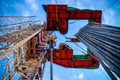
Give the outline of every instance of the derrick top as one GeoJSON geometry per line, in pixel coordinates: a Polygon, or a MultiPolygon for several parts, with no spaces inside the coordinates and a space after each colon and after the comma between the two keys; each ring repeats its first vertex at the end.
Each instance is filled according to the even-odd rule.
{"type": "Polygon", "coordinates": [[[73,19],[78,20],[88,20],[90,22],[101,23],[101,19],[102,11],[100,10],[92,10],[86,9],[82,10],[72,7],[67,7],[67,5],[43,5],[43,9],[46,11],[47,15],[47,30],[50,31],[58,31],[63,34],[66,34],[68,31],[68,20],[75,20],[73,19]]]}

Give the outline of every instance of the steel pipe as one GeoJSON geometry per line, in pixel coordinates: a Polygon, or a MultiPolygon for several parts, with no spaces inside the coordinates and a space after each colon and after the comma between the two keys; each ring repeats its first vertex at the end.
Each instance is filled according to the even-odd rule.
{"type": "MultiPolygon", "coordinates": [[[[88,48],[92,50],[92,51],[96,56],[102,64],[104,67],[104,68],[108,70],[112,70],[119,78],[120,76],[119,72],[120,74],[120,27],[109,26],[107,25],[108,26],[104,25],[98,25],[90,26],[88,25],[79,30],[77,34],[76,33],[76,37],[84,43],[88,48]],[[104,62],[106,65],[103,64],[104,62]]],[[[108,71],[107,70],[108,74],[112,74],[110,73],[112,72],[108,71]]],[[[112,79],[114,78],[112,77],[111,77],[112,79]]]]}

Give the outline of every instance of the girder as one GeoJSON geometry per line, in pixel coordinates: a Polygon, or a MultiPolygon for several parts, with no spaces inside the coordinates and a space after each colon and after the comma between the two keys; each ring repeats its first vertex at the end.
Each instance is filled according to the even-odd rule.
{"type": "MultiPolygon", "coordinates": [[[[42,78],[42,74],[43,74],[42,70],[44,69],[44,65],[46,61],[46,57],[45,56],[46,52],[44,51],[40,51],[39,54],[36,54],[36,47],[35,49],[37,42],[36,44],[37,40],[37,35],[38,37],[40,33],[45,29],[46,25],[33,25],[33,26],[19,30],[20,31],[16,31],[5,35],[2,35],[0,38],[0,43],[10,42],[8,43],[12,44],[6,49],[2,48],[4,49],[4,51],[0,56],[0,62],[5,62],[6,65],[5,70],[3,70],[4,72],[4,74],[0,76],[4,79],[2,80],[9,79],[14,79],[15,76],[19,74],[21,75],[20,80],[23,79],[29,79],[27,80],[34,79],[38,79],[42,78]],[[33,52],[31,54],[31,47],[33,52]],[[30,44],[27,43],[29,42],[30,44]],[[27,55],[29,54],[30,56],[27,55]],[[7,61],[6,63],[5,60],[7,61]],[[32,46],[31,44],[32,42],[32,46]],[[30,45],[30,49],[29,47],[30,45]]],[[[3,69],[2,67],[1,69],[3,69]]],[[[47,40],[47,37],[46,38],[47,40]]]]}

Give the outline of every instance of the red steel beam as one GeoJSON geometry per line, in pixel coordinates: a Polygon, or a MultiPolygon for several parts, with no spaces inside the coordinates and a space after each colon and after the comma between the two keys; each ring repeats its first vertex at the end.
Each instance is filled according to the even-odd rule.
{"type": "Polygon", "coordinates": [[[67,5],[47,5],[46,11],[47,13],[47,27],[48,25],[47,30],[53,31],[57,30],[55,31],[60,31],[60,33],[65,34],[68,32],[68,20],[75,20],[73,19],[82,20],[91,20],[92,22],[101,23],[101,19],[102,11],[98,10],[67,10],[67,5]]]}

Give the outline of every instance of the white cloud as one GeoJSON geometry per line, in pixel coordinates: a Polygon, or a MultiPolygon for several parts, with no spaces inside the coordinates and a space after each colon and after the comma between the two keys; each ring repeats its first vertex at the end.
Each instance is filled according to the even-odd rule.
{"type": "Polygon", "coordinates": [[[51,0],[51,3],[54,4],[55,4],[55,0],[51,0]]]}
{"type": "Polygon", "coordinates": [[[57,77],[54,77],[54,80],[61,80],[57,77]]]}
{"type": "MultiPolygon", "coordinates": [[[[81,1],[81,2],[73,0],[57,0],[57,3],[60,4],[67,4],[69,6],[73,6],[77,8],[82,8],[80,9],[84,8],[83,9],[87,7],[83,5],[85,4],[84,3],[88,2],[90,0],[85,1],[81,1]]],[[[51,3],[54,4],[56,3],[56,0],[51,0],[51,3]]]]}
{"type": "Polygon", "coordinates": [[[30,14],[29,8],[28,10],[24,5],[17,3],[15,3],[15,8],[19,11],[20,11],[21,14],[19,15],[26,16],[30,16],[31,12],[30,14]]]}
{"type": "Polygon", "coordinates": [[[90,5],[90,9],[96,10],[95,9],[95,7],[91,6],[90,5]]]}
{"type": "Polygon", "coordinates": [[[72,5],[73,1],[72,3],[72,0],[63,0],[59,1],[59,3],[64,4],[72,5]]]}
{"type": "Polygon", "coordinates": [[[73,75],[72,77],[73,79],[77,79],[79,77],[77,75],[73,75]]]}
{"type": "Polygon", "coordinates": [[[80,75],[73,75],[72,78],[74,80],[78,79],[82,80],[84,78],[84,74],[82,73],[78,74],[80,75]]]}
{"type": "Polygon", "coordinates": [[[104,11],[103,16],[103,23],[106,24],[115,24],[114,18],[115,20],[114,15],[115,14],[113,10],[109,9],[110,10],[104,11]]]}
{"type": "Polygon", "coordinates": [[[34,0],[26,0],[26,2],[29,6],[30,8],[31,6],[31,10],[37,11],[39,8],[36,1],[34,0]]]}
{"type": "Polygon", "coordinates": [[[28,11],[23,11],[22,16],[30,16],[30,12],[28,11]]]}
{"type": "MultiPolygon", "coordinates": [[[[27,3],[25,5],[17,3],[15,3],[15,8],[19,11],[21,12],[19,12],[21,16],[35,16],[37,17],[31,19],[34,20],[32,21],[37,20],[41,19],[41,21],[44,20],[45,22],[44,18],[45,20],[45,14],[44,14],[39,10],[39,6],[38,6],[36,1],[34,0],[26,0],[25,2],[27,3]]],[[[42,23],[43,23],[43,22],[42,21],[42,23]]]]}
{"type": "Polygon", "coordinates": [[[55,2],[57,1],[58,4],[66,4],[71,5],[73,3],[72,0],[53,0],[50,2],[53,4],[57,3],[55,2]]]}
{"type": "Polygon", "coordinates": [[[91,1],[92,0],[82,0],[87,3],[91,1]]]}
{"type": "Polygon", "coordinates": [[[81,74],[77,77],[81,80],[83,79],[84,75],[83,73],[81,74]]]}
{"type": "Polygon", "coordinates": [[[72,0],[65,0],[65,3],[68,4],[72,4],[72,0]]]}
{"type": "Polygon", "coordinates": [[[61,80],[59,77],[54,75],[53,80],[61,80]]]}
{"type": "Polygon", "coordinates": [[[80,3],[78,2],[76,3],[76,7],[80,9],[85,9],[86,7],[85,5],[84,7],[84,2],[81,1],[80,3]]]}

